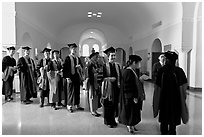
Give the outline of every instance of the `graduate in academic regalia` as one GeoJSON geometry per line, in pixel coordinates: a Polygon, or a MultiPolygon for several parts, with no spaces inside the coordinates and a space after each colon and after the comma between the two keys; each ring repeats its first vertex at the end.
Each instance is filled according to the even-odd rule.
{"type": "Polygon", "coordinates": [[[83,83],[82,68],[82,64],[80,59],[77,55],[77,50],[76,52],[77,46],[75,43],[71,43],[73,44],[68,44],[70,51],[70,55],[68,55],[65,59],[63,66],[63,78],[66,79],[65,83],[64,84],[65,88],[63,89],[67,90],[65,92],[67,95],[67,100],[66,104],[67,106],[67,110],[71,113],[72,113],[74,108],[73,107],[75,106],[77,110],[84,110],[84,108],[80,107],[80,87],[83,83]]]}
{"type": "Polygon", "coordinates": [[[3,81],[2,92],[4,96],[5,94],[5,101],[8,101],[13,100],[12,94],[13,92],[13,86],[14,74],[17,73],[16,61],[13,57],[13,56],[15,53],[15,47],[11,46],[13,47],[9,47],[7,48],[8,50],[8,56],[5,56],[2,61],[2,69],[3,75],[2,79],[3,81]]]}
{"type": "Polygon", "coordinates": [[[160,68],[164,66],[164,64],[165,58],[164,53],[160,53],[162,54],[158,57],[159,61],[160,62],[158,62],[153,65],[153,72],[152,70],[153,76],[153,80],[155,84],[156,81],[156,77],[158,72],[160,68]]]}
{"type": "Polygon", "coordinates": [[[93,53],[89,56],[90,60],[90,61],[87,67],[88,71],[88,100],[90,108],[90,111],[93,116],[99,117],[100,115],[101,114],[97,113],[98,106],[99,100],[98,102],[99,98],[98,96],[99,94],[99,84],[97,80],[98,75],[97,70],[97,62],[99,54],[98,52],[95,52],[93,53]]]}
{"type": "Polygon", "coordinates": [[[36,88],[37,86],[36,82],[37,74],[35,66],[34,61],[31,57],[30,59],[30,50],[31,48],[27,46],[21,48],[24,49],[24,56],[20,58],[19,59],[17,65],[19,71],[20,87],[21,99],[22,103],[27,104],[29,104],[33,102],[30,98],[37,98],[37,90],[36,88]]]}
{"type": "Polygon", "coordinates": [[[51,63],[50,53],[51,49],[47,48],[44,48],[42,52],[44,54],[44,58],[39,61],[37,65],[37,68],[40,72],[40,77],[38,79],[39,89],[41,93],[40,94],[40,107],[44,107],[44,98],[47,97],[48,99],[48,105],[49,103],[49,90],[50,92],[48,77],[48,72],[50,71],[50,67],[49,67],[51,63]]]}
{"type": "Polygon", "coordinates": [[[49,67],[50,69],[49,73],[47,74],[51,73],[50,74],[51,77],[48,76],[50,87],[49,100],[52,105],[51,106],[56,110],[61,106],[63,106],[61,102],[61,101],[64,97],[63,93],[62,95],[63,88],[62,73],[62,66],[63,62],[62,61],[59,57],[59,51],[57,50],[53,50],[52,53],[54,57],[54,58],[51,63],[49,67]]]}
{"type": "Polygon", "coordinates": [[[120,87],[121,73],[120,65],[119,64],[115,62],[115,49],[112,47],[111,47],[107,49],[103,52],[108,56],[108,62],[104,64],[103,69],[103,73],[102,92],[102,96],[101,101],[103,105],[104,124],[111,128],[115,128],[117,125],[117,124],[114,118],[118,116],[119,102],[120,87]]]}
{"type": "Polygon", "coordinates": [[[136,72],[136,69],[139,69],[141,66],[141,57],[136,55],[130,55],[129,58],[129,66],[124,70],[122,78],[121,94],[121,98],[120,103],[121,103],[120,110],[119,118],[119,122],[127,126],[128,132],[133,133],[134,133],[138,130],[134,127],[141,121],[141,117],[142,103],[145,98],[145,95],[142,82],[141,82],[139,77],[136,72]]]}
{"type": "MultiPolygon", "coordinates": [[[[174,52],[170,51],[168,51],[164,53],[165,59],[166,57],[165,64],[161,69],[159,69],[156,79],[156,84],[154,92],[153,101],[153,108],[154,116],[155,118],[158,114],[159,116],[160,128],[161,134],[166,135],[175,135],[176,133],[176,126],[180,125],[181,123],[182,116],[183,104],[185,104],[186,96],[187,83],[187,79],[185,74],[182,68],[175,66],[176,60],[178,59],[178,55],[174,52]]],[[[184,123],[187,122],[186,120],[184,123]]]]}

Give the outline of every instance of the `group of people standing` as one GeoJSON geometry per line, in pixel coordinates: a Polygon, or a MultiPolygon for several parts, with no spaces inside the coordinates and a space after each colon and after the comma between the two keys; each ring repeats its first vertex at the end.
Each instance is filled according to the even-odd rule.
{"type": "MultiPolygon", "coordinates": [[[[43,49],[44,58],[40,60],[36,67],[33,59],[30,58],[30,46],[23,47],[24,51],[24,56],[19,59],[16,66],[16,62],[13,56],[15,52],[15,47],[8,47],[9,55],[3,58],[2,64],[3,80],[3,92],[5,95],[5,100],[12,100],[12,87],[14,75],[18,69],[19,73],[20,84],[21,102],[25,104],[29,104],[33,102],[30,98],[37,98],[37,87],[39,87],[40,93],[40,108],[44,107],[44,101],[47,96],[48,103],[56,110],[60,107],[67,107],[68,112],[72,113],[76,110],[84,111],[84,108],[80,106],[80,86],[85,85],[87,92],[88,102],[90,111],[93,116],[98,117],[101,115],[96,111],[102,104],[103,110],[104,124],[111,128],[117,127],[116,118],[120,124],[121,123],[127,126],[128,132],[133,133],[137,132],[136,126],[141,120],[141,114],[143,102],[145,99],[145,93],[143,85],[143,80],[144,80],[136,70],[140,69],[142,58],[137,55],[129,55],[128,66],[123,70],[119,64],[115,62],[116,56],[116,52],[115,48],[111,47],[103,51],[107,56],[104,59],[103,63],[99,65],[99,60],[100,56],[98,52],[92,52],[85,67],[83,66],[81,61],[77,54],[77,45],[74,43],[68,44],[70,51],[70,55],[67,56],[63,62],[60,58],[58,50],[52,50],[48,48],[43,49]],[[49,58],[52,51],[53,59],[49,58]],[[65,103],[61,103],[63,99],[65,103]]],[[[180,98],[179,91],[175,90],[177,86],[181,86],[187,83],[185,76],[181,68],[172,65],[175,61],[177,55],[169,53],[165,54],[166,60],[165,66],[158,70],[155,81],[155,88],[160,89],[160,92],[155,92],[160,94],[159,99],[155,96],[153,103],[154,116],[156,117],[159,112],[159,120],[161,123],[161,134],[167,134],[169,124],[171,133],[175,133],[175,127],[180,124],[181,114],[180,107],[177,108],[180,98]],[[166,81],[173,82],[170,89],[166,81]],[[176,80],[171,78],[175,76],[176,80]],[[175,100],[173,104],[171,100],[175,100]]]]}

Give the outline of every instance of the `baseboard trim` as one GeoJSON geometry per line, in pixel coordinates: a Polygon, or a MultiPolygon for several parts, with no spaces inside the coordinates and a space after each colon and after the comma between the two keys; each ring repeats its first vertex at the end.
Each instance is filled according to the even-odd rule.
{"type": "Polygon", "coordinates": [[[188,89],[192,91],[201,92],[202,92],[202,88],[192,87],[189,86],[188,89]]]}

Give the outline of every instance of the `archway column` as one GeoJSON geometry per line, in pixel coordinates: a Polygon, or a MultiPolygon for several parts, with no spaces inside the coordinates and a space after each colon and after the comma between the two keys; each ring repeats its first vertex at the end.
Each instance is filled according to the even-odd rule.
{"type": "Polygon", "coordinates": [[[181,67],[184,71],[187,77],[187,68],[188,70],[187,65],[187,58],[188,52],[193,48],[185,46],[184,46],[180,48],[175,49],[179,52],[179,58],[178,59],[179,63],[179,67],[181,67]]]}

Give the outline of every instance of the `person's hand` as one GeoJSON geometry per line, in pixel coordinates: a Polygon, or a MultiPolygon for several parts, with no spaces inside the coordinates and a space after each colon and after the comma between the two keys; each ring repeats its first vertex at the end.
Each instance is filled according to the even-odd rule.
{"type": "Polygon", "coordinates": [[[71,79],[70,78],[66,78],[66,79],[68,83],[72,83],[71,79]]]}
{"type": "Polygon", "coordinates": [[[133,100],[136,105],[138,103],[138,99],[136,98],[133,99],[133,100]]]}

